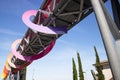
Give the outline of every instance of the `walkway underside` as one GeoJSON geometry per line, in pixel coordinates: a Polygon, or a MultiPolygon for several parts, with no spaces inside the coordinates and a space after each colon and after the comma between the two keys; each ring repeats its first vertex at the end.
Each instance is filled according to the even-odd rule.
{"type": "MultiPolygon", "coordinates": [[[[7,74],[9,75],[8,78],[11,78],[11,75],[16,75],[18,71],[20,71],[27,66],[34,60],[41,58],[46,55],[51,49],[53,47],[56,40],[58,38],[68,31],[69,30],[86,17],[91,13],[93,12],[92,6],[91,5],[90,0],[44,0],[43,4],[41,6],[37,12],[37,13],[33,20],[33,23],[37,25],[37,26],[48,27],[54,32],[56,32],[50,34],[43,31],[44,32],[40,32],[40,30],[37,30],[32,28],[27,25],[29,28],[21,41],[19,41],[16,43],[20,45],[18,46],[17,51],[20,54],[18,55],[16,52],[15,54],[13,53],[14,51],[11,52],[11,57],[10,62],[8,61],[10,69],[9,73],[7,74]],[[24,58],[19,57],[17,56],[22,56],[24,58]],[[48,52],[46,52],[47,50],[48,52]]],[[[28,13],[24,13],[23,15],[26,14],[28,13]]],[[[30,12],[34,12],[36,11],[32,11],[30,12]]],[[[23,19],[24,21],[24,16],[23,19]]],[[[9,79],[12,80],[14,79],[9,79]]],[[[34,27],[33,25],[32,27],[34,27]]],[[[17,80],[16,78],[15,80],[17,80]]],[[[20,80],[22,80],[21,78],[20,80]]]]}

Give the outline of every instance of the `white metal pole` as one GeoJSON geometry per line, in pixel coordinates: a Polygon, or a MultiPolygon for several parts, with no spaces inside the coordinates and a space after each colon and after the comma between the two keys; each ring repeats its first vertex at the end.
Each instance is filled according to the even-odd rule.
{"type": "Polygon", "coordinates": [[[116,42],[116,48],[118,52],[117,53],[119,61],[120,63],[120,34],[119,30],[117,26],[108,12],[102,0],[100,2],[103,10],[106,18],[107,20],[107,22],[109,26],[110,30],[113,35],[114,38],[116,42]]]}
{"type": "Polygon", "coordinates": [[[20,72],[18,70],[17,75],[17,80],[20,80],[20,72]]]}
{"type": "Polygon", "coordinates": [[[120,39],[119,39],[117,40],[116,41],[116,46],[118,47],[116,47],[118,52],[119,62],[120,60],[120,39]]]}
{"type": "Polygon", "coordinates": [[[100,4],[99,0],[91,0],[92,5],[97,19],[99,27],[101,33],[101,37],[102,37],[105,48],[107,55],[109,61],[113,76],[114,80],[120,80],[120,63],[117,56],[117,51],[115,47],[113,38],[110,31],[109,26],[105,17],[104,13],[100,4]]]}

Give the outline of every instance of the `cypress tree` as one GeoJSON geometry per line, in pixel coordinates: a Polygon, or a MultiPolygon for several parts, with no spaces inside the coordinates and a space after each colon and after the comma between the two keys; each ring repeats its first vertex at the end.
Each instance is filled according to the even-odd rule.
{"type": "Polygon", "coordinates": [[[84,76],[82,68],[82,65],[79,53],[77,52],[78,64],[79,76],[79,80],[84,80],[84,76]]]}
{"type": "Polygon", "coordinates": [[[98,79],[99,80],[105,80],[104,76],[102,72],[102,67],[100,63],[100,61],[96,47],[94,45],[94,49],[96,57],[96,69],[98,73],[97,75],[98,79]]]}
{"type": "Polygon", "coordinates": [[[74,59],[72,58],[73,71],[73,80],[78,80],[77,73],[76,65],[74,59]]]}

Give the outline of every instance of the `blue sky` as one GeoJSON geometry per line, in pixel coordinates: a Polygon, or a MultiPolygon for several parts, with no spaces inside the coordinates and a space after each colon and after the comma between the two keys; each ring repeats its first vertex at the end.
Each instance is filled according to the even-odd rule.
{"type": "MultiPolygon", "coordinates": [[[[92,13],[86,18],[69,31],[68,32],[68,33],[63,35],[63,36],[58,39],[54,47],[50,53],[44,57],[38,60],[33,62],[32,64],[28,66],[27,73],[27,79],[25,80],[32,80],[32,76],[35,80],[72,80],[72,58],[74,58],[77,64],[77,58],[76,53],[79,52],[81,57],[81,59],[83,66],[83,71],[85,72],[84,77],[85,75],[85,80],[92,80],[92,76],[90,72],[91,69],[93,69],[95,68],[91,65],[95,63],[95,54],[93,48],[94,44],[95,45],[99,53],[100,59],[103,60],[107,60],[106,55],[102,41],[98,27],[94,14],[95,13],[92,13]]],[[[17,39],[22,38],[27,30],[28,27],[24,25],[24,24],[21,17],[24,12],[28,10],[37,9],[39,8],[43,0],[1,0],[0,5],[0,75],[8,55],[10,53],[11,49],[11,44],[17,39]]],[[[110,3],[109,0],[106,4],[107,8],[110,9],[110,3]]]]}

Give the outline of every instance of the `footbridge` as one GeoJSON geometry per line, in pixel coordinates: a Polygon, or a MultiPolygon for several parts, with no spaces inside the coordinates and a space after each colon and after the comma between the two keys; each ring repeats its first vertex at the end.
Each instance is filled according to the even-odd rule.
{"type": "MultiPolygon", "coordinates": [[[[29,10],[23,13],[22,19],[24,24],[28,27],[28,29],[23,38],[15,41],[13,43],[11,46],[11,51],[8,56],[8,58],[4,66],[4,69],[2,75],[2,79],[5,80],[27,80],[25,79],[26,71],[26,67],[32,63],[33,61],[41,58],[48,54],[52,49],[53,48],[55,43],[58,38],[67,33],[68,29],[69,30],[85,18],[94,11],[96,15],[96,17],[100,26],[100,30],[102,34],[104,43],[105,43],[105,47],[108,55],[109,61],[111,65],[111,67],[113,71],[113,75],[115,78],[115,80],[120,80],[120,76],[114,76],[119,73],[120,70],[116,70],[116,68],[114,68],[117,63],[120,64],[116,59],[116,51],[112,59],[110,58],[111,54],[108,54],[110,51],[108,48],[111,42],[109,44],[105,42],[107,41],[104,35],[105,35],[104,32],[101,27],[102,27],[104,23],[102,23],[103,21],[98,21],[102,18],[98,17],[100,16],[100,14],[104,14],[105,16],[102,15],[105,19],[104,21],[107,21],[107,25],[108,24],[108,20],[111,20],[116,26],[117,27],[113,28],[113,26],[109,27],[109,25],[107,27],[110,28],[111,31],[112,29],[111,33],[115,36],[115,40],[119,40],[119,36],[120,37],[118,32],[120,25],[118,28],[119,23],[118,21],[120,20],[116,19],[115,19],[117,23],[114,23],[108,15],[108,13],[104,5],[104,2],[106,2],[106,0],[102,1],[103,0],[44,0],[41,6],[38,10],[29,10]],[[97,9],[101,9],[98,12],[97,9]],[[114,31],[112,30],[114,29],[117,31],[114,31]],[[34,17],[32,20],[31,17],[34,17]],[[118,22],[118,25],[116,25],[117,24],[118,22]]],[[[116,15],[120,9],[120,8],[117,7],[115,8],[116,5],[112,5],[114,6],[113,9],[116,15]]],[[[117,0],[113,1],[113,0],[110,1],[114,4],[116,4],[117,0]]],[[[113,51],[111,52],[114,52],[115,47],[111,47],[111,48],[113,51]]],[[[108,39],[110,39],[112,38],[108,35],[108,39]]],[[[120,68],[120,66],[118,65],[117,64],[117,68],[120,68]]],[[[117,17],[119,17],[119,15],[114,16],[117,17]]],[[[108,34],[109,34],[110,33],[105,33],[108,34]]]]}

